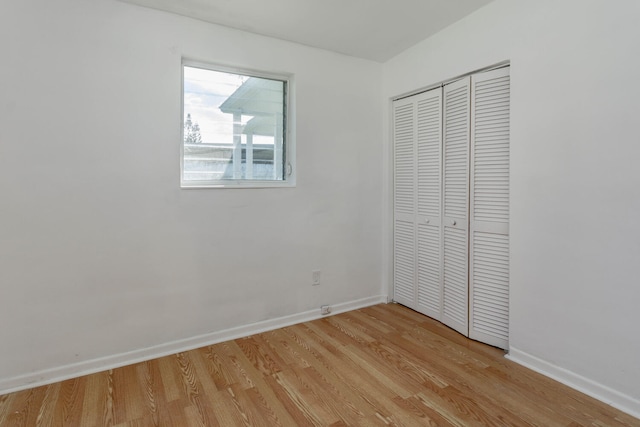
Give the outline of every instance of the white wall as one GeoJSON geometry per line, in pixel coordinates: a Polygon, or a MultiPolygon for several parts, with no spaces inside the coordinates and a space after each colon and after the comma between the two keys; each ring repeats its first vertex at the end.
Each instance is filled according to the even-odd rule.
{"type": "Polygon", "coordinates": [[[111,0],[25,0],[0,3],[0,377],[0,391],[117,361],[124,362],[143,354],[140,350],[176,342],[251,323],[319,310],[320,304],[356,304],[382,298],[381,266],[382,143],[381,65],[145,9],[111,0]],[[297,188],[249,190],[179,190],[181,57],[268,71],[294,73],[296,96],[297,188]],[[311,287],[311,270],[322,269],[322,285],[311,287]]]}
{"type": "Polygon", "coordinates": [[[638,127],[640,110],[640,58],[638,54],[640,3],[636,0],[552,0],[530,1],[498,0],[388,62],[384,67],[385,99],[505,60],[511,60],[512,93],[511,204],[511,297],[510,342],[512,358],[547,373],[640,416],[640,341],[638,337],[640,289],[638,268],[640,257],[640,167],[640,132],[638,127]]]}

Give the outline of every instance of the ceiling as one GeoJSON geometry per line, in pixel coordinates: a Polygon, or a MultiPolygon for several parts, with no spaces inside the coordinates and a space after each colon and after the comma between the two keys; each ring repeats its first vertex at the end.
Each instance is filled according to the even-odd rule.
{"type": "Polygon", "coordinates": [[[375,61],[384,62],[408,48],[491,2],[493,0],[121,0],[126,2],[182,15],[221,25],[375,61]]]}

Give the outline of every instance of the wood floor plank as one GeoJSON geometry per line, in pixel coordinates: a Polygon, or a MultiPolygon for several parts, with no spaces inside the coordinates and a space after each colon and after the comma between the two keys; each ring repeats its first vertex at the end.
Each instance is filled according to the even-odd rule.
{"type": "Polygon", "coordinates": [[[286,335],[280,330],[274,330],[254,337],[259,345],[267,350],[273,359],[277,360],[281,368],[284,368],[295,365],[303,367],[309,366],[303,354],[299,352],[293,347],[291,347],[286,335]]]}
{"type": "Polygon", "coordinates": [[[247,359],[251,361],[255,368],[263,375],[271,375],[280,372],[284,364],[279,356],[270,351],[267,346],[261,345],[265,343],[258,337],[251,336],[243,339],[237,340],[239,346],[247,359]]]}
{"type": "Polygon", "coordinates": [[[266,406],[263,401],[253,395],[254,388],[244,388],[237,385],[232,385],[228,390],[230,396],[235,408],[241,415],[244,423],[248,426],[267,426],[271,425],[278,426],[279,422],[270,409],[265,410],[266,406]]]}
{"type": "Polygon", "coordinates": [[[90,427],[95,427],[112,424],[112,422],[105,422],[104,418],[105,412],[105,406],[107,401],[103,392],[107,386],[107,380],[108,372],[103,372],[86,376],[87,382],[85,389],[85,395],[82,408],[81,417],[85,426],[90,427]]]}
{"type": "Polygon", "coordinates": [[[278,398],[284,405],[287,411],[294,420],[296,426],[320,426],[330,424],[327,420],[322,420],[322,414],[318,414],[316,409],[309,402],[310,399],[304,395],[308,394],[304,388],[298,390],[293,386],[291,381],[282,373],[278,373],[267,378],[270,387],[275,393],[278,398]]]}
{"type": "Polygon", "coordinates": [[[424,404],[424,401],[419,398],[419,396],[413,396],[408,399],[403,399],[397,398],[395,401],[397,405],[405,410],[413,413],[424,420],[424,425],[433,426],[438,426],[447,427],[460,425],[454,423],[445,417],[446,414],[443,414],[429,406],[424,404]]]}
{"type": "Polygon", "coordinates": [[[46,387],[45,395],[41,404],[38,415],[36,419],[36,425],[41,426],[54,425],[54,416],[56,405],[58,400],[61,387],[61,383],[57,383],[50,387],[46,387]]]}
{"type": "Polygon", "coordinates": [[[434,320],[396,304],[382,304],[157,359],[36,388],[0,396],[0,426],[126,427],[241,426],[289,427],[306,426],[416,426],[468,427],[472,426],[609,427],[640,427],[639,420],[506,359],[501,350],[470,340],[434,320]]]}
{"type": "Polygon", "coordinates": [[[0,395],[0,426],[8,423],[5,423],[11,411],[13,402],[17,397],[19,393],[0,395]]]}
{"type": "Polygon", "coordinates": [[[222,344],[217,346],[208,346],[203,349],[203,356],[206,362],[207,369],[218,390],[221,391],[226,390],[230,385],[240,383],[239,377],[235,373],[234,364],[229,359],[226,354],[225,345],[222,344]]]}
{"type": "Polygon", "coordinates": [[[6,420],[7,425],[16,426],[33,426],[37,425],[37,417],[40,411],[40,407],[44,399],[46,392],[46,387],[38,387],[19,394],[16,399],[12,402],[12,406],[6,420]]]}
{"type": "Polygon", "coordinates": [[[216,417],[218,419],[220,426],[244,426],[248,425],[248,420],[244,411],[240,410],[230,388],[221,390],[214,394],[211,398],[212,405],[214,409],[216,417]]]}
{"type": "MultiPolygon", "coordinates": [[[[85,385],[87,381],[86,376],[62,382],[58,395],[57,401],[63,405],[59,404],[55,406],[62,409],[61,414],[62,416],[59,420],[61,425],[79,424],[81,420],[82,408],[84,400],[86,395],[85,390],[85,385]]],[[[54,424],[58,424],[55,420],[54,424]]]]}
{"type": "MultiPolygon", "coordinates": [[[[197,425],[210,426],[218,426],[219,424],[212,407],[209,402],[209,399],[193,364],[192,359],[197,357],[197,352],[186,352],[176,354],[182,377],[182,382],[183,390],[189,403],[185,410],[191,423],[196,423],[197,425]]],[[[210,392],[215,392],[215,389],[210,392]]]]}
{"type": "Polygon", "coordinates": [[[230,363],[229,368],[232,368],[238,381],[233,384],[237,384],[245,388],[251,388],[255,386],[255,382],[263,376],[259,369],[248,359],[236,340],[228,343],[224,343],[220,348],[227,357],[228,362],[230,363]]]}
{"type": "Polygon", "coordinates": [[[113,370],[113,384],[112,391],[114,423],[120,423],[141,418],[144,414],[142,407],[143,396],[138,383],[134,364],[113,370]]]}

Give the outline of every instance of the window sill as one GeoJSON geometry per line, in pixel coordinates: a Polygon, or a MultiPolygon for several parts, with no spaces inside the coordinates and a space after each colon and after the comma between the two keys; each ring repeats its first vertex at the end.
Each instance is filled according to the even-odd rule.
{"type": "Polygon", "coordinates": [[[237,180],[213,181],[197,181],[181,182],[181,189],[247,189],[270,188],[292,188],[296,186],[295,181],[290,179],[286,181],[271,181],[249,180],[237,180]]]}

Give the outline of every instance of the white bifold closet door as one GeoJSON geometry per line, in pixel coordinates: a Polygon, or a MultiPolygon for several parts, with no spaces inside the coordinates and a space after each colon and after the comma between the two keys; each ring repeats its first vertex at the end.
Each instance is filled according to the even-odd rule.
{"type": "Polygon", "coordinates": [[[470,79],[466,78],[444,86],[443,149],[444,164],[443,183],[443,226],[443,309],[442,322],[461,333],[468,336],[468,254],[469,166],[470,79]]]}
{"type": "Polygon", "coordinates": [[[394,102],[394,217],[394,273],[394,300],[439,320],[441,316],[442,295],[441,218],[441,168],[442,90],[438,88],[430,91],[394,102]]]}
{"type": "Polygon", "coordinates": [[[507,348],[509,315],[509,166],[510,116],[510,80],[508,67],[472,76],[471,123],[471,156],[470,255],[470,272],[469,276],[470,308],[469,337],[502,348],[507,348]]]}
{"type": "Polygon", "coordinates": [[[416,173],[415,159],[416,147],[416,116],[415,99],[409,98],[394,102],[393,106],[394,122],[394,222],[393,228],[394,242],[394,301],[415,309],[416,293],[416,251],[415,247],[416,173]]]}
{"type": "Polygon", "coordinates": [[[503,68],[473,75],[420,94],[393,102],[394,171],[394,300],[440,321],[467,336],[503,348],[508,347],[509,215],[509,68],[503,68]]]}

